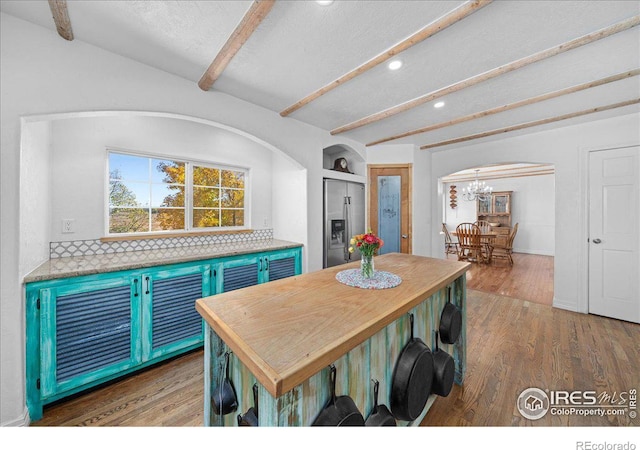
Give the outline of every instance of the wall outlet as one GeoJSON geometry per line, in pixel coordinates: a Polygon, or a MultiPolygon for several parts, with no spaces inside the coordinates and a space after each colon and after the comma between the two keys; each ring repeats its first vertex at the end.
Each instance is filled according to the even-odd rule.
{"type": "Polygon", "coordinates": [[[62,233],[74,233],[75,231],[75,219],[63,219],[62,222],[62,233]]]}
{"type": "Polygon", "coordinates": [[[263,225],[266,228],[268,226],[268,222],[267,218],[264,218],[263,225]]]}

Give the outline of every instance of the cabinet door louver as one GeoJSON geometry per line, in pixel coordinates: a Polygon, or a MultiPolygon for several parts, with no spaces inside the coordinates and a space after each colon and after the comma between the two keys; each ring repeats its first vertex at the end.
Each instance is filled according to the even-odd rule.
{"type": "Polygon", "coordinates": [[[56,379],[60,382],[130,358],[131,338],[131,302],[129,285],[95,291],[63,296],[59,296],[56,301],[56,379]]]}
{"type": "Polygon", "coordinates": [[[272,281],[296,275],[295,274],[295,257],[289,257],[280,259],[269,261],[269,280],[272,281]]]}
{"type": "Polygon", "coordinates": [[[234,290],[250,286],[258,285],[258,264],[250,264],[241,266],[224,268],[223,277],[223,288],[224,292],[228,292],[234,290]]]}
{"type": "Polygon", "coordinates": [[[189,337],[196,336],[202,333],[202,318],[195,308],[195,301],[202,297],[202,275],[198,273],[193,275],[154,281],[153,286],[152,325],[152,345],[154,349],[189,337]]]}

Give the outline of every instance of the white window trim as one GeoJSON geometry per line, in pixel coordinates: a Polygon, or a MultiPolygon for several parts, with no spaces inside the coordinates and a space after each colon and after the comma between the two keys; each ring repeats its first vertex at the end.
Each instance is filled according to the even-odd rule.
{"type": "Polygon", "coordinates": [[[231,232],[251,229],[251,169],[247,167],[237,166],[209,161],[179,157],[165,154],[136,151],[114,147],[108,147],[105,152],[104,211],[104,236],[111,237],[132,237],[149,236],[190,234],[201,232],[227,231],[231,232]],[[149,158],[171,160],[185,163],[185,228],[178,230],[167,230],[126,233],[110,233],[109,204],[110,200],[109,191],[110,176],[109,155],[112,153],[149,158]],[[194,166],[207,167],[224,170],[245,172],[244,195],[244,225],[229,227],[193,227],[192,223],[193,211],[192,199],[193,195],[193,186],[192,179],[194,166]]]}

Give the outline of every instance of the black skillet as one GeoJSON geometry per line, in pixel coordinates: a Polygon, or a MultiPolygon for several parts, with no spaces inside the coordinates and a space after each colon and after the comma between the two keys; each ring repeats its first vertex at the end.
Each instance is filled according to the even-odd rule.
{"type": "Polygon", "coordinates": [[[336,387],[336,369],[333,363],[330,367],[331,397],[328,403],[321,411],[312,424],[312,426],[364,426],[364,419],[354,402],[352,398],[346,395],[336,397],[335,391],[336,387]]]}
{"type": "Polygon", "coordinates": [[[258,426],[258,385],[256,382],[253,386],[253,396],[254,406],[250,407],[248,411],[243,415],[237,415],[238,426],[258,426]]]}
{"type": "Polygon", "coordinates": [[[437,330],[435,333],[435,350],[433,354],[434,364],[434,375],[432,385],[432,392],[440,396],[444,397],[448,396],[453,386],[455,371],[455,363],[453,357],[445,351],[440,349],[438,343],[439,338],[437,330]]]}
{"type": "Polygon", "coordinates": [[[378,396],[379,384],[378,380],[372,380],[374,383],[374,405],[371,413],[365,422],[365,426],[396,426],[396,421],[393,415],[386,405],[378,405],[378,396]]]}
{"type": "Polygon", "coordinates": [[[391,410],[396,419],[410,421],[416,419],[421,413],[425,406],[431,392],[434,364],[433,356],[428,346],[420,338],[414,338],[414,316],[410,313],[411,338],[402,351],[394,368],[390,401],[391,410]]]}
{"type": "Polygon", "coordinates": [[[225,352],[225,368],[226,374],[224,379],[222,379],[222,369],[221,367],[220,381],[217,387],[212,394],[212,401],[214,408],[215,415],[225,415],[235,411],[238,405],[235,390],[229,376],[229,352],[225,352]]]}
{"type": "Polygon", "coordinates": [[[450,344],[454,344],[457,340],[460,334],[462,327],[462,315],[460,309],[451,302],[451,287],[447,287],[448,293],[448,300],[441,313],[439,329],[440,339],[443,343],[450,344]]]}

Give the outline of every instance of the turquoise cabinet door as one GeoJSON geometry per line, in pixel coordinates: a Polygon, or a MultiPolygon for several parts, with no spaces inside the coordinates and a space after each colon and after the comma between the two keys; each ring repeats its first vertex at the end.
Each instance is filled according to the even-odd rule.
{"type": "Polygon", "coordinates": [[[40,289],[40,394],[42,398],[50,397],[111,376],[138,364],[141,357],[138,335],[139,331],[141,294],[139,277],[127,277],[117,276],[92,281],[72,282],[54,287],[40,289]]]}
{"type": "Polygon", "coordinates": [[[217,292],[228,292],[234,290],[259,284],[263,273],[265,269],[265,263],[260,255],[246,255],[248,256],[236,257],[222,260],[219,264],[216,265],[217,275],[216,284],[217,292]]]}
{"type": "Polygon", "coordinates": [[[301,272],[301,251],[299,247],[294,249],[283,250],[266,253],[262,256],[263,262],[265,268],[261,282],[265,282],[272,281],[300,274],[301,272]]]}
{"type": "Polygon", "coordinates": [[[212,295],[211,286],[216,286],[213,277],[213,273],[208,264],[199,264],[174,268],[169,268],[151,271],[142,275],[142,291],[143,299],[142,322],[142,343],[143,361],[157,358],[193,347],[199,346],[204,340],[202,318],[195,308],[195,301],[200,298],[212,295]]]}

